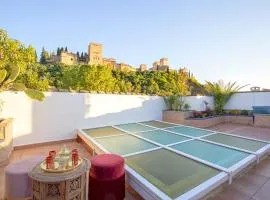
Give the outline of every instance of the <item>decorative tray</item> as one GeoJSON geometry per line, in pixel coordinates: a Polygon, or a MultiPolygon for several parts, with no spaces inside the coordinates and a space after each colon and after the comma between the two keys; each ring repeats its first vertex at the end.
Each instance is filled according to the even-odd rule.
{"type": "Polygon", "coordinates": [[[50,169],[47,169],[46,166],[46,161],[43,161],[40,165],[41,169],[44,171],[52,173],[58,173],[70,171],[75,169],[81,165],[82,161],[82,160],[80,157],[78,160],[78,164],[74,166],[73,167],[71,159],[70,162],[69,160],[67,166],[63,167],[60,167],[60,162],[58,160],[54,161],[54,168],[50,169]]]}

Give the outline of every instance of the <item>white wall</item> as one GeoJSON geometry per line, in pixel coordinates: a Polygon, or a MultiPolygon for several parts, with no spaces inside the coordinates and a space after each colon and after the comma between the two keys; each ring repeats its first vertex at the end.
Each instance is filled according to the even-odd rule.
{"type": "Polygon", "coordinates": [[[35,143],[59,140],[67,139],[75,137],[74,130],[78,128],[89,128],[101,126],[156,119],[160,120],[162,117],[162,110],[166,107],[161,97],[154,96],[99,94],[71,93],[46,93],[46,100],[43,102],[32,101],[23,93],[2,92],[4,93],[0,93],[0,97],[4,102],[3,110],[0,117],[10,117],[14,118],[14,129],[13,134],[15,146],[35,143]]]}
{"type": "Polygon", "coordinates": [[[205,100],[208,104],[207,106],[213,109],[213,97],[209,96],[186,96],[188,97],[183,97],[183,100],[190,105],[190,109],[192,110],[203,111],[206,109],[206,106],[204,102],[205,100]]]}
{"type": "Polygon", "coordinates": [[[270,106],[270,92],[249,92],[245,93],[238,93],[233,95],[225,107],[225,109],[239,109],[252,110],[252,106],[270,106]]]}
{"type": "MultiPolygon", "coordinates": [[[[0,100],[4,101],[3,111],[0,116],[5,118],[10,117],[14,118],[14,146],[43,142],[67,139],[75,137],[74,130],[78,128],[90,128],[102,126],[156,119],[160,120],[162,117],[162,110],[166,108],[162,97],[155,96],[133,95],[94,94],[76,93],[46,93],[46,100],[42,102],[33,101],[27,97],[24,93],[20,92],[16,94],[11,92],[2,92],[0,95],[0,100]]],[[[250,93],[238,93],[234,95],[225,107],[227,109],[245,109],[250,110],[255,105],[270,106],[270,92],[254,92],[250,93]]],[[[190,96],[183,99],[190,105],[192,110],[205,110],[204,100],[208,102],[210,107],[213,107],[213,98],[204,96],[190,96]]]]}
{"type": "MultiPolygon", "coordinates": [[[[248,110],[252,110],[252,106],[270,106],[270,92],[245,92],[241,93],[237,93],[233,95],[227,104],[226,103],[225,109],[233,109],[248,110]]],[[[210,107],[213,108],[213,97],[209,96],[187,96],[189,97],[184,97],[184,99],[190,106],[191,104],[191,109],[200,111],[205,110],[205,106],[203,102],[204,100],[208,102],[210,107]]]]}

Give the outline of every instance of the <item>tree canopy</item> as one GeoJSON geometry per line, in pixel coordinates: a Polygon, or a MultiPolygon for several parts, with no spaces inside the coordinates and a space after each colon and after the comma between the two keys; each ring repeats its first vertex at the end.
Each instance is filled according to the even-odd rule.
{"type": "Polygon", "coordinates": [[[24,72],[27,66],[28,65],[32,63],[36,62],[36,58],[35,49],[31,46],[26,46],[19,41],[14,39],[9,38],[6,32],[2,29],[0,29],[0,69],[4,68],[8,65],[15,65],[19,67],[21,72],[24,72]]]}
{"type": "MultiPolygon", "coordinates": [[[[34,48],[30,46],[27,47],[19,41],[9,38],[7,34],[4,30],[0,29],[0,91],[11,90],[20,91],[24,91],[30,98],[42,101],[45,98],[44,94],[34,89],[40,89],[40,85],[35,88],[27,88],[25,83],[29,83],[29,80],[20,80],[20,76],[21,77],[30,72],[28,69],[32,64],[36,63],[36,53],[34,48]]],[[[35,78],[39,81],[38,77],[31,75],[30,78],[35,78]]]]}
{"type": "MultiPolygon", "coordinates": [[[[62,64],[52,64],[48,63],[49,54],[43,47],[40,57],[40,62],[37,64],[37,57],[35,49],[31,46],[26,46],[19,41],[9,38],[6,32],[0,29],[0,69],[2,74],[3,82],[12,74],[8,67],[9,65],[18,66],[18,73],[13,81],[15,83],[24,84],[27,88],[42,91],[47,91],[51,88],[62,89],[74,91],[104,92],[113,93],[130,93],[154,95],[159,95],[163,96],[172,95],[188,95],[205,94],[206,91],[204,86],[197,81],[194,77],[190,77],[189,73],[180,72],[176,70],[171,71],[168,69],[165,71],[129,71],[131,72],[125,71],[115,70],[103,65],[92,66],[88,65],[79,65],[69,66],[62,64]]],[[[77,55],[82,61],[87,60],[87,53],[81,52],[77,52],[77,55]]],[[[60,55],[64,51],[68,51],[68,47],[58,47],[56,51],[56,55],[60,55]]],[[[11,69],[17,69],[16,66],[11,69]]]]}

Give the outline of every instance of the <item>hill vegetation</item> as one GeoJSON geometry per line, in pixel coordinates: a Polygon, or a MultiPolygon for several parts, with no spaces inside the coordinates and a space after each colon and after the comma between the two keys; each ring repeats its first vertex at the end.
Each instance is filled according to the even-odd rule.
{"type": "MultiPolygon", "coordinates": [[[[117,93],[129,93],[168,96],[173,94],[182,95],[189,95],[206,94],[207,92],[204,86],[197,81],[194,77],[190,77],[189,74],[179,72],[175,70],[163,72],[163,71],[126,72],[110,69],[109,67],[100,65],[96,66],[84,65],[79,65],[69,66],[61,64],[50,64],[37,61],[37,57],[35,49],[31,46],[27,47],[19,41],[17,40],[10,39],[5,31],[0,29],[0,59],[0,69],[4,69],[9,65],[15,65],[20,68],[19,73],[14,82],[24,84],[27,88],[40,91],[47,91],[51,90],[62,91],[94,92],[117,93]]],[[[43,51],[41,58],[46,57],[43,51]]]]}

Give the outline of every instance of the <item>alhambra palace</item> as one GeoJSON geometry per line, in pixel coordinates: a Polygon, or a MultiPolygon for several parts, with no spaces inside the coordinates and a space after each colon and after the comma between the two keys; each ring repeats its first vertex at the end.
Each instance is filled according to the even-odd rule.
{"type": "MultiPolygon", "coordinates": [[[[88,54],[86,54],[86,58],[82,59],[80,59],[78,55],[74,53],[66,51],[62,51],[59,55],[53,55],[55,54],[50,55],[48,62],[53,63],[61,63],[67,65],[89,64],[90,65],[104,65],[109,67],[113,69],[117,69],[123,71],[129,72],[130,71],[144,71],[148,70],[157,71],[164,71],[171,70],[169,66],[168,58],[163,57],[158,61],[153,62],[153,64],[151,68],[147,69],[147,65],[146,64],[142,64],[137,68],[125,63],[118,63],[115,58],[107,58],[103,57],[103,44],[95,43],[91,42],[88,46],[88,54]]],[[[182,67],[181,71],[188,73],[188,69],[182,67]]]]}

